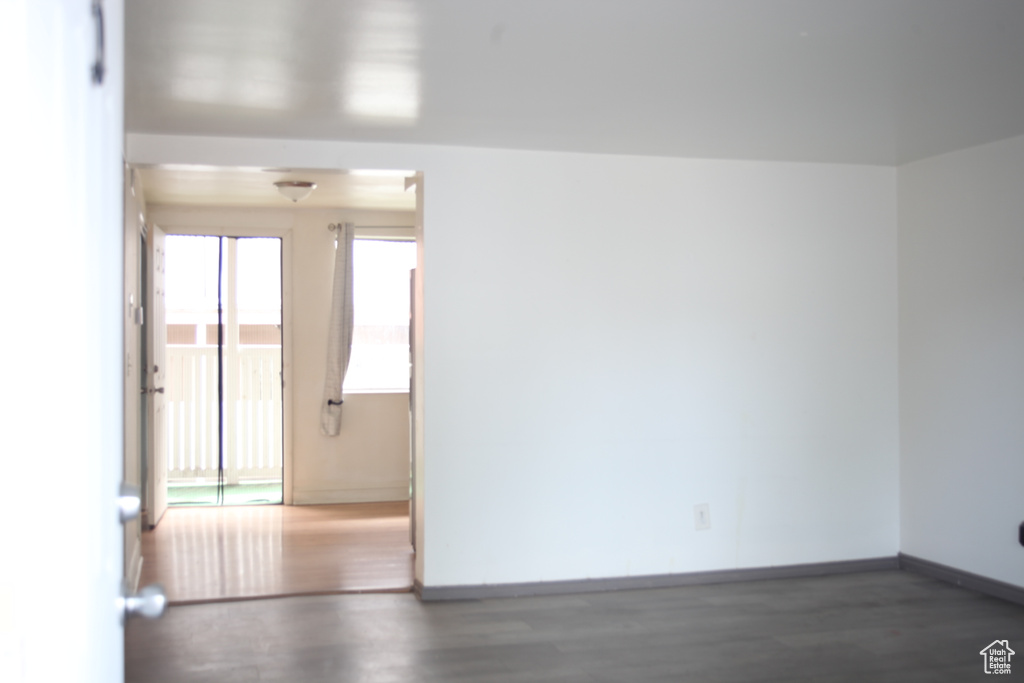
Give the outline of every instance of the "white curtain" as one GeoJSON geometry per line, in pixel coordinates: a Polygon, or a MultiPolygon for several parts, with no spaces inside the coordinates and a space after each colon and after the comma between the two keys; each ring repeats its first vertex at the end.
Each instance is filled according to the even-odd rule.
{"type": "Polygon", "coordinates": [[[321,432],[331,437],[340,434],[343,383],[349,362],[353,332],[353,275],[352,252],[354,226],[348,223],[338,225],[332,293],[332,302],[329,325],[327,364],[321,415],[321,432]]]}

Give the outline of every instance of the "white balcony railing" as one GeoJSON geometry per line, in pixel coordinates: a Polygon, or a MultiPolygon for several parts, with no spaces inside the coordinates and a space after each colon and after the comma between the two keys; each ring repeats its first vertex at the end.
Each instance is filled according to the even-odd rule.
{"type": "MultiPolygon", "coordinates": [[[[224,391],[224,456],[225,481],[232,484],[243,481],[281,479],[282,473],[282,419],[281,348],[276,346],[244,346],[232,354],[225,354],[224,391]]],[[[216,347],[169,345],[167,349],[168,366],[166,380],[168,451],[168,481],[181,482],[218,478],[218,387],[216,347]]]]}

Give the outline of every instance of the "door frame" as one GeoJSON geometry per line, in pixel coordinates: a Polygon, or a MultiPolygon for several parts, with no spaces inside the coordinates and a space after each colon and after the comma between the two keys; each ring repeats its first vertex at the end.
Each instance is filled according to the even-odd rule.
{"type": "Polygon", "coordinates": [[[414,552],[414,583],[418,594],[425,581],[425,490],[425,392],[424,351],[425,347],[424,314],[425,299],[424,288],[424,173],[418,170],[415,174],[416,212],[414,235],[416,246],[416,267],[413,274],[412,318],[411,325],[414,338],[410,340],[412,360],[410,398],[412,403],[411,444],[410,454],[412,474],[412,489],[410,521],[414,552]]]}
{"type": "MultiPolygon", "coordinates": [[[[123,464],[125,482],[138,487],[143,496],[144,506],[146,484],[144,480],[142,460],[145,449],[142,431],[144,402],[139,389],[145,385],[145,342],[142,322],[147,312],[146,308],[142,250],[144,212],[140,179],[129,165],[124,164],[123,195],[124,218],[123,225],[124,247],[123,265],[124,275],[123,307],[124,347],[124,441],[123,464]]],[[[141,533],[146,523],[141,516],[124,524],[124,575],[133,591],[137,589],[142,569],[141,533]]]]}
{"type": "Polygon", "coordinates": [[[163,271],[165,235],[158,226],[146,222],[144,216],[140,214],[140,231],[143,235],[145,247],[144,268],[145,281],[144,292],[149,315],[143,327],[145,334],[144,344],[147,365],[142,375],[146,383],[146,397],[141,408],[145,415],[146,431],[145,435],[146,443],[145,451],[147,479],[147,528],[152,529],[158,525],[167,509],[167,496],[166,401],[163,389],[166,382],[166,350],[167,340],[165,320],[161,319],[166,312],[163,271]]]}
{"type": "MultiPolygon", "coordinates": [[[[424,186],[426,171],[415,171],[416,213],[414,232],[417,249],[417,259],[415,287],[418,306],[414,312],[416,333],[414,359],[414,418],[412,434],[415,457],[413,476],[416,490],[414,534],[415,544],[414,578],[416,586],[422,587],[425,579],[426,519],[427,494],[425,483],[426,464],[425,431],[425,321],[427,300],[425,296],[425,235],[424,186]]],[[[283,238],[283,290],[284,320],[285,424],[284,503],[293,503],[293,400],[290,377],[293,371],[292,356],[292,299],[293,247],[291,241],[291,228],[252,227],[243,229],[225,228],[217,224],[215,218],[208,218],[210,222],[200,227],[176,225],[173,220],[161,221],[166,234],[217,235],[240,237],[274,236],[283,238]]],[[[200,164],[221,167],[251,167],[254,153],[247,145],[220,147],[221,139],[213,140],[199,153],[176,138],[128,134],[129,163],[147,167],[159,167],[165,164],[200,164]]],[[[308,157],[306,163],[296,163],[294,158],[260,147],[260,155],[266,154],[277,161],[260,164],[259,167],[297,167],[338,171],[354,168],[417,168],[423,166],[420,160],[406,160],[387,155],[385,159],[374,159],[372,155],[360,164],[326,165],[315,155],[308,157]]],[[[171,207],[170,216],[179,211],[189,214],[190,223],[203,214],[202,207],[171,207]]],[[[297,158],[306,158],[300,151],[297,158]]],[[[412,188],[413,182],[409,181],[407,187],[412,188]]]]}
{"type": "Polygon", "coordinates": [[[292,257],[292,228],[266,228],[234,229],[217,226],[178,226],[165,224],[160,227],[166,235],[181,235],[242,238],[269,237],[281,239],[281,249],[282,267],[281,273],[282,307],[282,394],[284,406],[282,420],[283,442],[282,484],[283,504],[290,506],[293,502],[293,470],[292,425],[293,401],[291,376],[292,370],[292,257]]]}

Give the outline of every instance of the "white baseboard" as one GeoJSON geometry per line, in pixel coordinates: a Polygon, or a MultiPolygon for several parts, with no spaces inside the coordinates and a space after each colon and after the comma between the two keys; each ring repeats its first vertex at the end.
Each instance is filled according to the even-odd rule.
{"type": "Polygon", "coordinates": [[[389,487],[350,489],[331,489],[319,490],[294,488],[292,500],[293,505],[306,505],[379,502],[409,501],[409,489],[407,485],[389,487]]]}

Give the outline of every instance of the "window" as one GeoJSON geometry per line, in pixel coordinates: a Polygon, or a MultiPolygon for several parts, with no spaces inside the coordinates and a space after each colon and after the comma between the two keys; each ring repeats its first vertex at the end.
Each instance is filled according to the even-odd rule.
{"type": "Polygon", "coordinates": [[[416,246],[415,242],[356,239],[353,244],[354,324],[352,351],[344,386],[345,392],[367,392],[408,391],[410,369],[409,346],[410,294],[410,271],[416,266],[416,246]]]}

